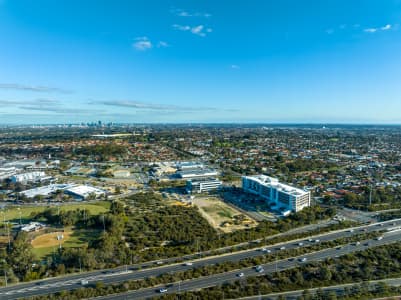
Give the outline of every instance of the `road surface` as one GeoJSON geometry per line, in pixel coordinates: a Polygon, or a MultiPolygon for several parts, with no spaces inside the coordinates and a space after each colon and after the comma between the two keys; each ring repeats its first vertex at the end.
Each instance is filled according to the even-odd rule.
{"type": "MultiPolygon", "coordinates": [[[[360,245],[349,245],[340,249],[336,248],[331,248],[320,251],[310,253],[288,259],[279,260],[279,261],[262,265],[265,272],[257,273],[254,267],[250,267],[232,271],[199,278],[180,282],[171,283],[166,285],[167,291],[166,293],[177,293],[185,291],[191,291],[218,285],[238,280],[242,280],[236,275],[243,272],[244,278],[248,276],[258,276],[272,273],[296,267],[302,264],[301,259],[306,258],[308,262],[317,261],[321,261],[325,259],[340,256],[357,251],[365,250],[371,247],[383,245],[401,241],[401,230],[393,233],[385,233],[383,240],[362,240],[360,245]]],[[[132,291],[125,293],[98,297],[95,299],[102,300],[145,299],[160,296],[159,289],[165,285],[156,288],[154,287],[132,291]]]]}
{"type": "MultiPolygon", "coordinates": [[[[193,260],[193,266],[187,266],[182,263],[178,263],[169,265],[161,265],[153,268],[143,269],[144,267],[157,266],[154,262],[146,263],[138,265],[111,269],[94,271],[86,273],[60,277],[51,278],[43,280],[12,285],[0,289],[0,299],[17,299],[23,297],[53,293],[64,290],[71,290],[80,287],[81,280],[86,280],[91,284],[98,282],[102,282],[108,284],[122,282],[128,280],[137,280],[152,276],[157,276],[163,274],[184,271],[192,268],[205,266],[230,261],[239,261],[248,258],[256,257],[267,254],[259,249],[246,250],[193,260]],[[141,270],[137,269],[141,266],[141,270]]],[[[350,237],[354,235],[369,232],[380,231],[390,227],[401,226],[401,219],[383,222],[379,224],[356,227],[351,231],[350,229],[327,233],[312,237],[313,241],[309,243],[308,239],[302,239],[303,245],[299,246],[297,241],[291,241],[265,247],[270,250],[272,255],[278,252],[280,247],[284,246],[287,249],[293,249],[307,246],[314,243],[316,238],[323,242],[345,237],[350,237]]],[[[175,258],[167,260],[163,260],[163,264],[177,259],[175,258]]],[[[341,254],[342,250],[335,253],[341,254]]],[[[383,241],[389,241],[386,237],[383,241]]]]}

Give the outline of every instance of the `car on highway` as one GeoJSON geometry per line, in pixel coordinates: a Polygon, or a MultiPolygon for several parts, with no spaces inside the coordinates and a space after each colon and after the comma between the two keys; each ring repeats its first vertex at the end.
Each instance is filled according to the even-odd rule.
{"type": "Polygon", "coordinates": [[[88,283],[89,283],[87,279],[82,279],[80,282],[80,284],[84,286],[84,285],[88,285],[88,283]]]}
{"type": "Polygon", "coordinates": [[[303,246],[304,245],[301,241],[300,243],[299,241],[298,246],[303,246]]]}
{"type": "Polygon", "coordinates": [[[166,293],[168,290],[165,288],[161,288],[157,291],[160,293],[166,293]]]}
{"type": "Polygon", "coordinates": [[[187,262],[183,265],[187,266],[191,266],[194,264],[191,262],[187,262]]]}
{"type": "Polygon", "coordinates": [[[162,265],[163,263],[163,261],[157,261],[156,264],[158,265],[162,265]]]}
{"type": "Polygon", "coordinates": [[[259,265],[255,267],[255,270],[260,273],[264,272],[264,268],[260,265],[259,265]]]}
{"type": "Polygon", "coordinates": [[[287,247],[283,246],[278,249],[282,250],[285,250],[286,248],[287,247]]]}
{"type": "Polygon", "coordinates": [[[355,244],[355,246],[359,246],[360,244],[360,242],[358,240],[355,244]]]}
{"type": "Polygon", "coordinates": [[[354,229],[350,229],[348,232],[352,233],[353,231],[354,233],[354,229]]]}
{"type": "Polygon", "coordinates": [[[244,273],[242,272],[237,274],[236,275],[236,276],[242,278],[240,277],[244,277],[244,273]]]}
{"type": "Polygon", "coordinates": [[[379,241],[383,239],[383,236],[378,236],[380,237],[377,237],[378,242],[379,241]]]}
{"type": "Polygon", "coordinates": [[[321,240],[317,239],[316,238],[315,243],[319,243],[320,241],[321,240]]]}
{"type": "Polygon", "coordinates": [[[307,259],[305,256],[304,258],[300,258],[299,261],[302,262],[306,262],[307,260],[307,259]]]}

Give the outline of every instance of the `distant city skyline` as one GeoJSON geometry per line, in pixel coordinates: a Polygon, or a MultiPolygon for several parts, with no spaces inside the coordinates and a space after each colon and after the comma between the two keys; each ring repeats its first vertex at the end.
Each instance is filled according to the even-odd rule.
{"type": "Polygon", "coordinates": [[[90,122],[145,123],[294,123],[401,124],[401,30],[401,0],[394,0],[260,1],[182,1],[102,1],[0,0],[0,124],[52,124],[90,122]]]}

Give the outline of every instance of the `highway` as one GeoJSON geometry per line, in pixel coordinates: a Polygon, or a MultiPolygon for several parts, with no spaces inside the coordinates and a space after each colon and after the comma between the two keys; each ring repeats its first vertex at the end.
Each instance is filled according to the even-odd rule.
{"type": "MultiPolygon", "coordinates": [[[[158,266],[154,262],[144,263],[139,265],[116,268],[117,269],[102,270],[68,276],[51,278],[43,280],[12,285],[0,289],[0,299],[16,299],[29,296],[53,293],[64,290],[72,290],[81,287],[81,280],[86,280],[91,284],[98,282],[102,282],[106,284],[115,283],[130,280],[134,280],[143,279],[150,276],[157,276],[161,274],[183,271],[193,268],[230,261],[237,261],[267,254],[260,250],[261,244],[258,249],[251,249],[209,257],[192,260],[193,266],[187,266],[182,263],[158,266]]],[[[401,225],[401,219],[375,224],[357,227],[352,230],[348,229],[339,231],[331,232],[311,237],[312,242],[307,239],[302,239],[303,246],[298,245],[299,241],[291,241],[265,247],[271,251],[271,255],[277,253],[282,246],[288,249],[293,249],[310,245],[316,243],[315,240],[318,239],[322,242],[329,241],[344,237],[349,237],[358,234],[379,231],[392,227],[401,225]]],[[[342,254],[339,250],[335,253],[342,254]]],[[[389,241],[386,237],[383,241],[389,241]]],[[[172,261],[176,260],[176,258],[169,260],[172,261]]]]}
{"type": "MultiPolygon", "coordinates": [[[[345,284],[336,285],[323,287],[308,289],[307,290],[312,294],[316,293],[319,289],[326,292],[333,291],[338,295],[342,295],[345,288],[350,288],[356,285],[362,284],[362,283],[366,284],[370,287],[374,288],[378,283],[384,283],[390,286],[401,286],[401,278],[387,278],[389,279],[376,280],[360,282],[345,284]]],[[[299,290],[283,292],[261,295],[239,298],[239,300],[253,300],[266,299],[273,300],[278,298],[284,295],[286,300],[295,300],[299,297],[303,295],[304,289],[303,290],[299,290]]]]}
{"type": "MultiPolygon", "coordinates": [[[[393,233],[385,233],[383,240],[362,240],[360,245],[351,245],[340,248],[331,248],[320,251],[310,253],[288,259],[279,260],[279,261],[262,265],[264,270],[262,273],[257,272],[254,267],[245,268],[228,272],[175,283],[167,284],[166,287],[168,289],[166,293],[177,293],[185,291],[191,291],[209,287],[239,280],[242,280],[248,276],[259,276],[296,267],[302,264],[301,259],[306,258],[308,262],[315,261],[320,261],[325,259],[343,255],[353,252],[367,249],[371,247],[383,245],[401,241],[401,230],[393,233]],[[244,274],[242,279],[237,276],[240,272],[244,274]]],[[[120,294],[97,297],[98,300],[115,300],[140,299],[156,297],[161,294],[157,291],[163,286],[157,287],[159,288],[152,287],[120,294]]]]}

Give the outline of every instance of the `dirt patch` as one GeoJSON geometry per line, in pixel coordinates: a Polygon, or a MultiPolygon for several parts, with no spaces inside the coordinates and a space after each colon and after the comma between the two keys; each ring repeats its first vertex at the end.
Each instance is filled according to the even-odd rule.
{"type": "Polygon", "coordinates": [[[247,227],[252,227],[258,225],[255,221],[250,219],[244,215],[239,211],[231,207],[219,199],[211,197],[206,198],[197,198],[192,202],[199,207],[201,213],[206,220],[215,228],[220,230],[224,232],[231,232],[239,229],[243,229],[247,227]]]}
{"type": "Polygon", "coordinates": [[[48,247],[57,246],[61,243],[62,244],[67,241],[73,232],[71,231],[67,231],[63,232],[54,232],[41,235],[37,236],[31,243],[34,248],[44,248],[48,247]],[[57,239],[61,237],[63,238],[59,239],[57,239]]]}

